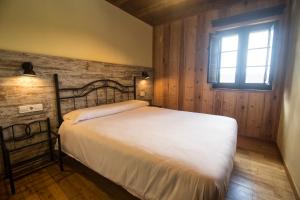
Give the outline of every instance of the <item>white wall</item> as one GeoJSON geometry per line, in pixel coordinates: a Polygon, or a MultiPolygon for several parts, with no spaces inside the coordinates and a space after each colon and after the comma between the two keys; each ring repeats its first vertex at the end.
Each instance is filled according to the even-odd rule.
{"type": "Polygon", "coordinates": [[[278,137],[278,145],[281,151],[284,160],[295,184],[299,195],[300,189],[300,19],[300,1],[294,1],[293,9],[292,22],[292,28],[290,40],[290,45],[287,70],[289,69],[287,74],[285,86],[283,106],[282,109],[281,119],[278,137]]]}

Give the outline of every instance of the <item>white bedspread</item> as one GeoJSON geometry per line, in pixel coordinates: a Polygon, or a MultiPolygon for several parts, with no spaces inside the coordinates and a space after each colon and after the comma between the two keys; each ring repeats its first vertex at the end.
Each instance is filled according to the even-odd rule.
{"type": "Polygon", "coordinates": [[[65,120],[59,130],[61,137],[63,151],[98,173],[123,187],[137,197],[147,200],[189,200],[212,199],[224,199],[233,166],[233,160],[236,148],[237,124],[234,119],[220,116],[178,111],[146,106],[133,110],[85,121],[75,124],[65,120]]]}

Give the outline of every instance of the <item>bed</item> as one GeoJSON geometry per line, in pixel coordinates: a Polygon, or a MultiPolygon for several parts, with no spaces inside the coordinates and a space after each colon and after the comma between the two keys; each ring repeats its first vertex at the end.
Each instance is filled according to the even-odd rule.
{"type": "MultiPolygon", "coordinates": [[[[237,124],[235,120],[227,117],[165,109],[151,106],[146,102],[128,99],[123,101],[81,109],[76,109],[62,116],[59,131],[61,138],[63,151],[67,154],[101,175],[120,185],[136,197],[147,200],[176,200],[189,199],[193,200],[208,199],[224,199],[233,167],[233,160],[236,148],[237,124]]],[[[73,93],[74,98],[90,92],[85,87],[81,87],[84,92],[73,93]]],[[[112,86],[106,85],[91,87],[101,89],[108,87],[112,89],[118,88],[116,83],[112,86]]],[[[67,98],[59,96],[58,100],[61,107],[61,99],[67,98]]],[[[126,92],[130,91],[127,86],[126,92]]]]}

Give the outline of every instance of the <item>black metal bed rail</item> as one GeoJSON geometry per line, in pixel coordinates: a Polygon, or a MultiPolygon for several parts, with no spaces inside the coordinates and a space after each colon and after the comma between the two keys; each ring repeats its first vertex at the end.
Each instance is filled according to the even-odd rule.
{"type": "MultiPolygon", "coordinates": [[[[85,108],[90,107],[88,97],[91,93],[95,93],[95,102],[93,106],[102,104],[101,100],[105,100],[103,104],[113,103],[117,102],[117,93],[119,93],[120,101],[135,99],[136,95],[136,90],[135,81],[133,81],[133,85],[124,85],[114,80],[108,79],[95,80],[81,87],[60,88],[59,82],[57,74],[54,74],[54,78],[56,97],[57,109],[58,123],[59,127],[63,121],[62,112],[63,100],[71,100],[71,106],[69,106],[70,109],[75,110],[79,108],[77,100],[80,99],[84,102],[82,104],[85,108]],[[102,90],[103,94],[99,95],[102,90]],[[111,90],[110,95],[109,90],[111,90]]],[[[69,101],[65,103],[70,103],[69,101]]]]}
{"type": "Polygon", "coordinates": [[[134,86],[130,86],[124,85],[114,80],[108,79],[99,79],[101,80],[96,80],[89,83],[81,87],[74,87],[64,88],[60,88],[60,90],[82,90],[89,87],[90,86],[95,84],[96,83],[104,83],[104,85],[108,85],[110,83],[114,83],[116,85],[120,86],[122,88],[131,88],[134,86]]]}
{"type": "MultiPolygon", "coordinates": [[[[74,92],[78,90],[72,90],[70,91],[74,91],[73,94],[73,95],[59,98],[61,99],[65,99],[80,98],[85,97],[89,94],[95,91],[102,89],[113,89],[113,91],[117,91],[121,93],[128,94],[129,92],[129,94],[133,92],[134,91],[126,90],[128,91],[124,90],[123,90],[117,87],[111,86],[98,86],[100,87],[95,87],[91,89],[88,91],[82,92],[84,93],[74,92]]],[[[65,91],[69,91],[67,90],[65,89],[65,91]]]]}

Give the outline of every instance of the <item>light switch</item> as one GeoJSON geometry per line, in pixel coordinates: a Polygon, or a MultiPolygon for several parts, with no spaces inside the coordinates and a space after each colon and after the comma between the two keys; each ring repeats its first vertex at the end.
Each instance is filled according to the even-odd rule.
{"type": "Polygon", "coordinates": [[[43,110],[43,104],[31,104],[33,105],[29,105],[19,106],[19,113],[27,113],[41,111],[43,110]]]}

